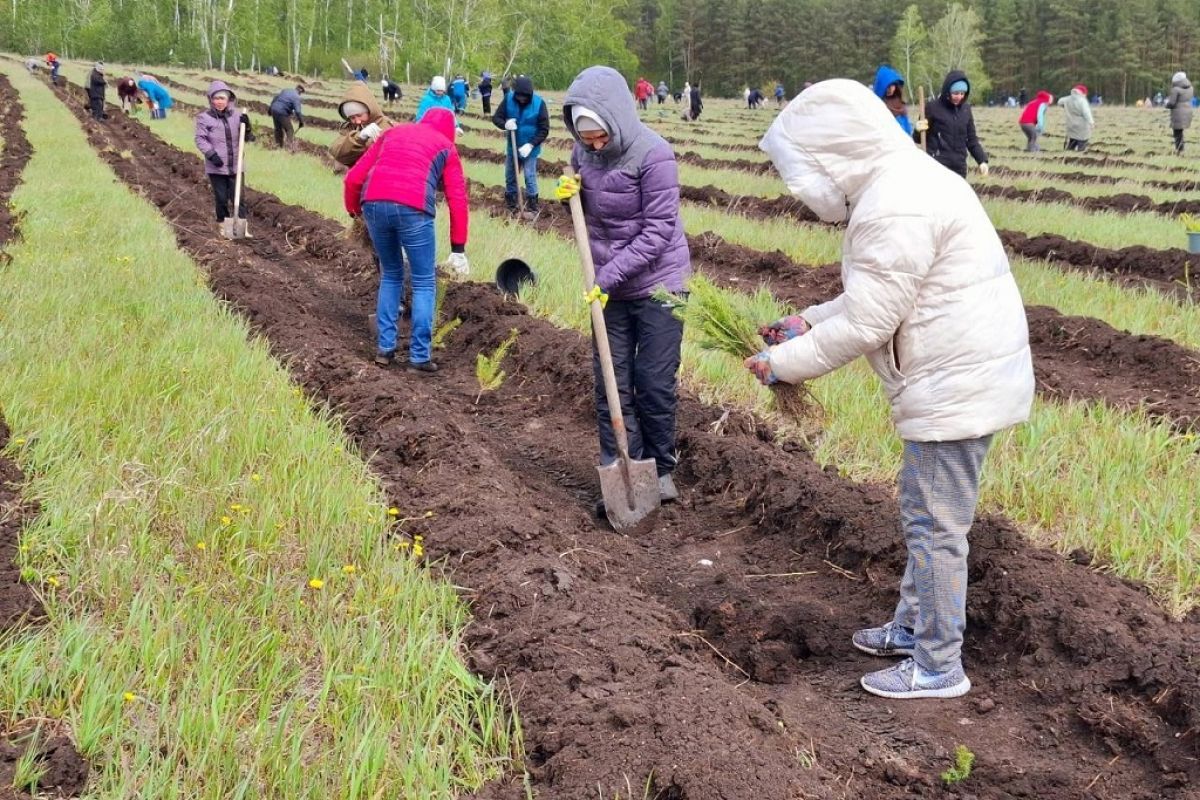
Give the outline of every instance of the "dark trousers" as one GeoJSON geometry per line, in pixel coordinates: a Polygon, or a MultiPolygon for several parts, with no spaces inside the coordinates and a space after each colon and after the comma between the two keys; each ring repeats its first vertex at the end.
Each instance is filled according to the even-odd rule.
{"type": "Polygon", "coordinates": [[[481,95],[482,110],[485,115],[492,115],[491,104],[491,97],[490,93],[485,95],[481,95]]]}
{"type": "Polygon", "coordinates": [[[103,97],[89,96],[89,100],[91,113],[94,119],[99,120],[105,119],[104,102],[103,97]]]}
{"type": "Polygon", "coordinates": [[[275,114],[271,114],[274,125],[274,133],[276,145],[282,148],[286,142],[288,146],[291,146],[294,140],[294,129],[292,124],[290,115],[275,114]]]}
{"type": "MultiPolygon", "coordinates": [[[[212,186],[215,204],[216,217],[218,222],[222,222],[229,216],[235,195],[236,179],[234,175],[223,175],[209,174],[209,178],[212,186]]],[[[243,197],[238,209],[238,218],[246,219],[246,212],[244,190],[245,188],[243,184],[243,197]]]]}
{"type": "Polygon", "coordinates": [[[1072,151],[1085,152],[1088,146],[1088,140],[1080,140],[1068,137],[1066,145],[1067,150],[1072,151]]]}
{"type": "MultiPolygon", "coordinates": [[[[629,451],[632,459],[654,458],[659,476],[671,473],[676,466],[675,443],[676,436],[677,376],[680,364],[683,324],[666,306],[650,298],[608,302],[604,312],[622,411],[628,435],[629,451]]],[[[595,394],[602,465],[613,463],[618,457],[599,360],[594,351],[595,394]]]]}
{"type": "Polygon", "coordinates": [[[1173,129],[1173,140],[1176,154],[1182,154],[1184,150],[1184,129],[1173,129]]]}

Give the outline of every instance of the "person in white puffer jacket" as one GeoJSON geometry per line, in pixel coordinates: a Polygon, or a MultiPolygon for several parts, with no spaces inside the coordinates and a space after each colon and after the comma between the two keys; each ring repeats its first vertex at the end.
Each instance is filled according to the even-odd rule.
{"type": "Polygon", "coordinates": [[[1001,241],[971,186],[917,149],[869,89],[851,80],[828,80],[805,90],[781,113],[760,142],[791,192],[827,222],[846,222],[842,263],[843,294],[762,329],[770,347],[745,363],[763,383],[808,381],[865,356],[882,380],[903,445],[898,504],[909,557],[892,621],[853,634],[854,646],[871,654],[911,656],[894,667],[865,675],[861,683],[867,691],[890,698],[959,697],[971,688],[960,659],[966,620],[967,536],[978,503],[980,469],[994,433],[1028,419],[1035,387],[1024,307],[1001,241]]]}

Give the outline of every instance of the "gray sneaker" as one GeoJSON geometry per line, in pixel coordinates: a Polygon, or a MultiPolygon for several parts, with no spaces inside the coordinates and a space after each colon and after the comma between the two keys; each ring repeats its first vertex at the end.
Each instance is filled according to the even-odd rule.
{"type": "Polygon", "coordinates": [[[660,494],[660,502],[666,503],[676,501],[679,497],[679,493],[670,474],[660,475],[658,479],[660,494]]]}
{"type": "Polygon", "coordinates": [[[854,646],[862,651],[873,655],[886,657],[900,655],[912,657],[916,643],[913,634],[893,621],[879,627],[860,630],[853,634],[852,639],[854,646]]]}
{"type": "Polygon", "coordinates": [[[911,657],[889,668],[864,675],[859,682],[867,692],[878,696],[895,699],[940,698],[954,698],[966,694],[972,686],[960,664],[944,672],[936,673],[925,671],[911,657]]]}

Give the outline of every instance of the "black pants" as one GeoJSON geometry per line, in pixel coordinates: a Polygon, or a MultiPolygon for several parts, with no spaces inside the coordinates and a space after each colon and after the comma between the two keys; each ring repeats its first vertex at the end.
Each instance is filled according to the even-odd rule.
{"type": "Polygon", "coordinates": [[[105,119],[104,102],[103,97],[89,96],[89,101],[91,113],[94,119],[99,120],[105,119]]]}
{"type": "Polygon", "coordinates": [[[1173,137],[1175,150],[1176,154],[1182,154],[1184,150],[1184,129],[1173,129],[1173,137]]]}
{"type": "MultiPolygon", "coordinates": [[[[628,435],[629,451],[632,458],[654,458],[659,476],[671,473],[676,466],[675,443],[676,438],[677,374],[680,366],[683,323],[674,316],[669,308],[651,298],[608,302],[604,312],[622,411],[628,435]]],[[[594,353],[595,393],[602,464],[610,464],[618,458],[598,356],[594,353]]]]}
{"type": "MultiPolygon", "coordinates": [[[[216,218],[218,222],[222,222],[229,216],[235,195],[236,179],[234,175],[223,175],[209,174],[209,178],[212,186],[215,205],[216,218]]],[[[243,197],[238,209],[238,218],[246,219],[245,194],[245,186],[243,180],[243,197]]]]}
{"type": "Polygon", "coordinates": [[[491,107],[491,94],[481,95],[482,109],[483,113],[490,116],[492,112],[491,107]]]}
{"type": "Polygon", "coordinates": [[[1088,146],[1088,140],[1080,140],[1068,137],[1066,145],[1067,150],[1072,151],[1085,152],[1088,146]]]}
{"type": "Polygon", "coordinates": [[[294,129],[291,120],[290,114],[286,115],[280,114],[271,114],[274,125],[274,132],[276,145],[282,148],[285,143],[285,138],[288,146],[290,146],[294,140],[294,129]]]}

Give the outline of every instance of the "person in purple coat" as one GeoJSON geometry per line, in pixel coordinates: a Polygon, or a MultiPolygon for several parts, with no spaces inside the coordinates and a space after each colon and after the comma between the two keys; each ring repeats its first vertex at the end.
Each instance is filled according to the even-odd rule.
{"type": "MultiPolygon", "coordinates": [[[[680,215],[680,192],[677,164],[671,145],[639,120],[634,100],[622,75],[609,67],[595,66],[581,72],[568,89],[563,105],[564,122],[576,141],[570,161],[579,178],[562,178],[555,196],[562,201],[580,193],[596,270],[596,285],[587,298],[600,297],[602,301],[632,458],[656,460],[662,501],[674,501],[679,495],[671,477],[676,465],[676,393],[683,327],[669,307],[651,296],[660,288],[676,294],[684,293],[691,273],[690,253],[680,215]]],[[[598,360],[594,355],[595,395],[602,464],[612,464],[618,457],[598,360]]]]}
{"type": "MultiPolygon", "coordinates": [[[[205,172],[212,186],[218,229],[223,221],[230,215],[235,193],[239,126],[246,126],[246,141],[251,142],[255,139],[248,117],[237,108],[235,95],[224,82],[218,80],[211,83],[207,93],[210,105],[208,109],[197,115],[195,125],[195,144],[205,159],[205,172]]],[[[246,219],[244,194],[236,213],[238,218],[246,219]]]]}

